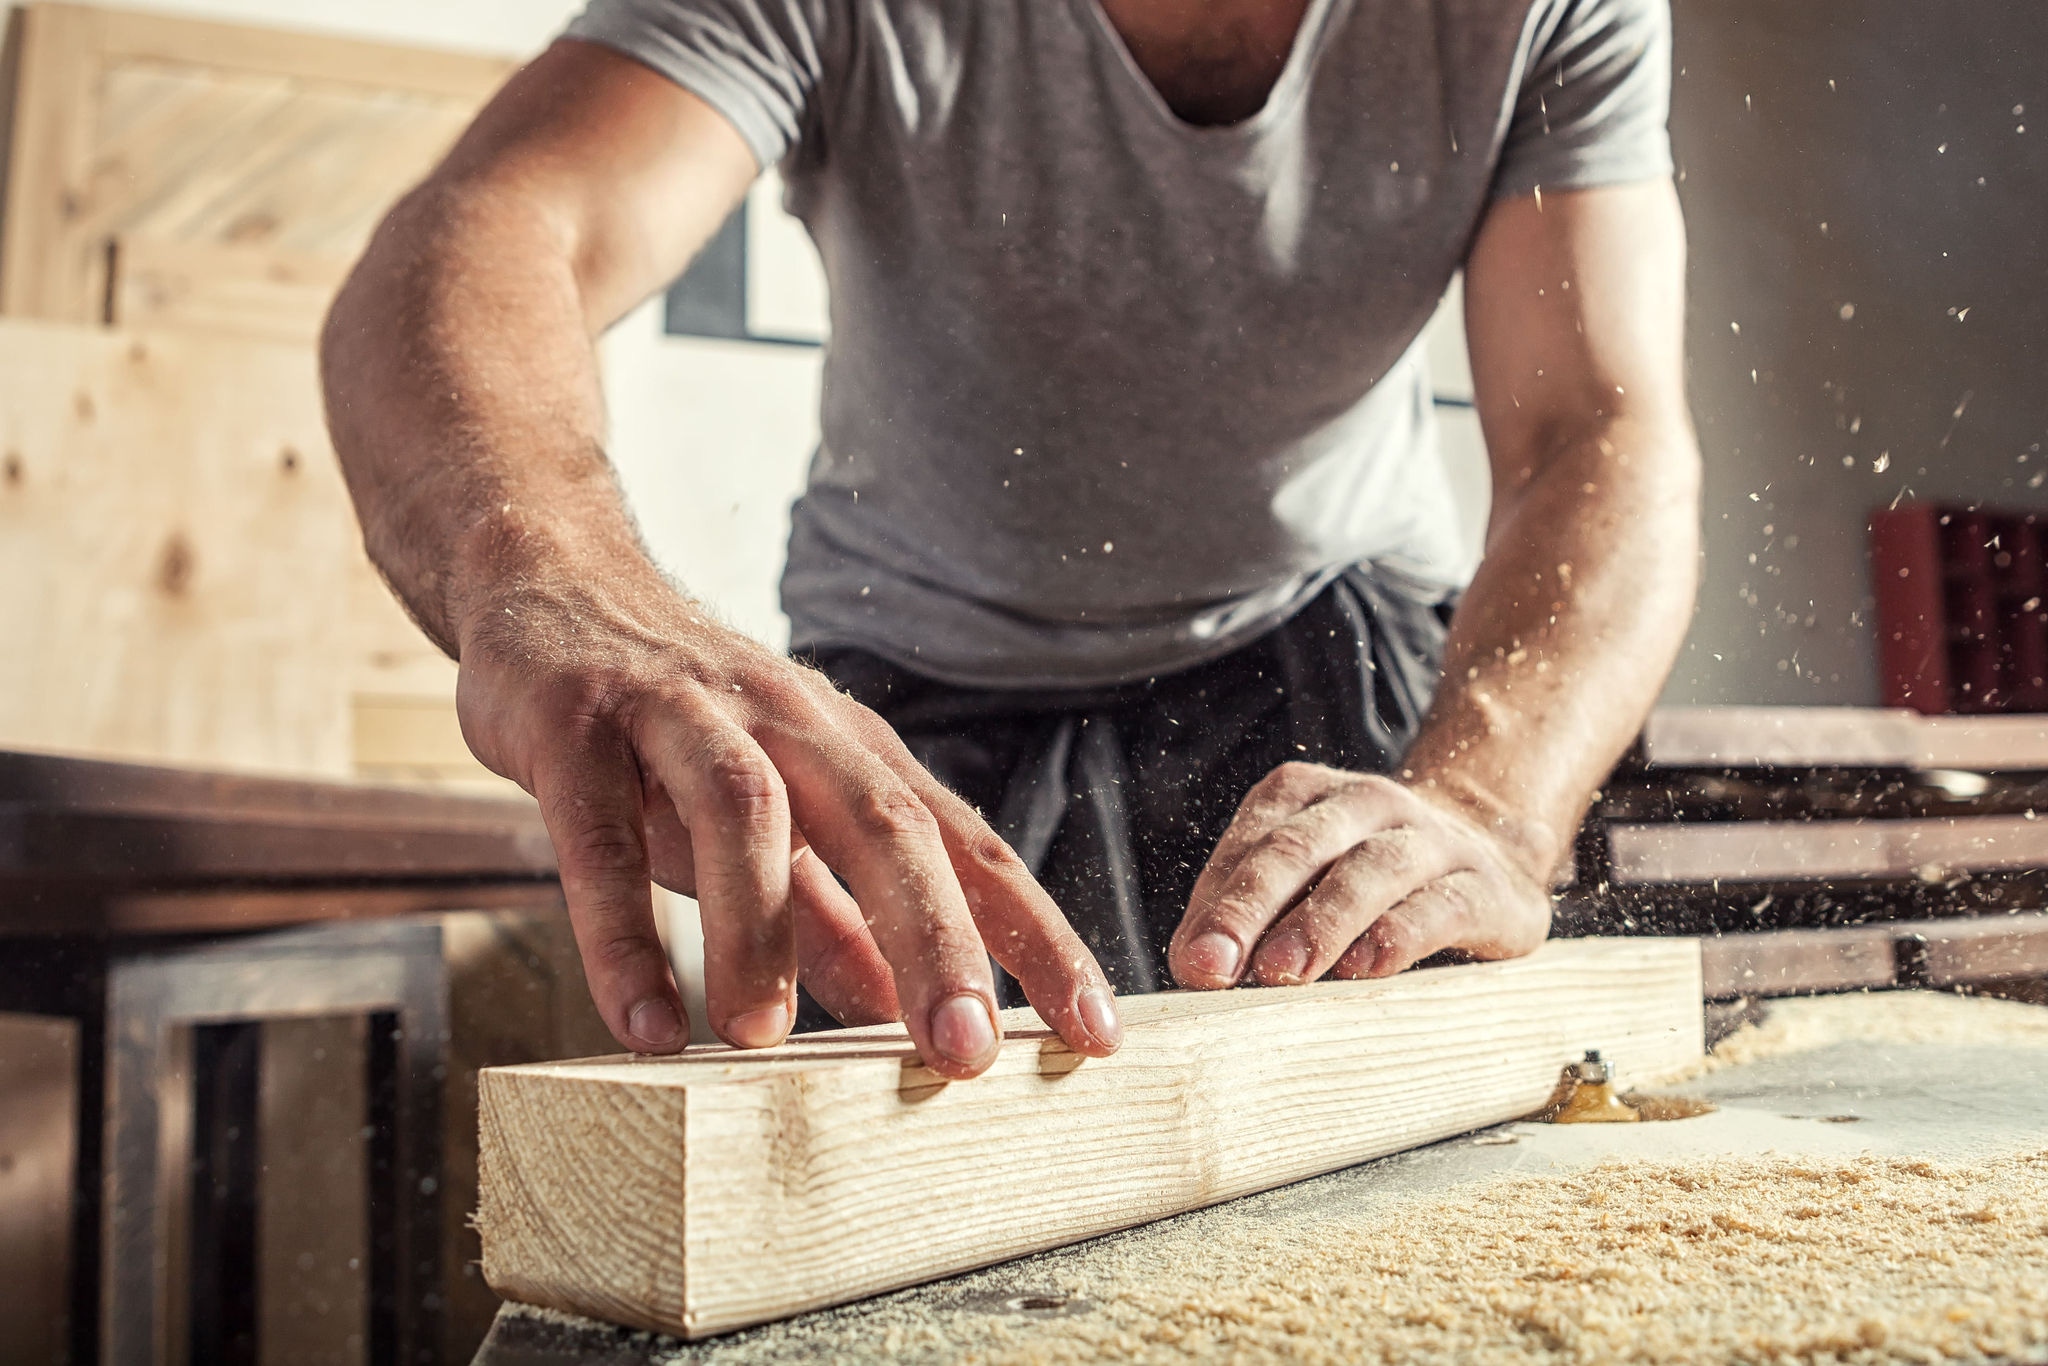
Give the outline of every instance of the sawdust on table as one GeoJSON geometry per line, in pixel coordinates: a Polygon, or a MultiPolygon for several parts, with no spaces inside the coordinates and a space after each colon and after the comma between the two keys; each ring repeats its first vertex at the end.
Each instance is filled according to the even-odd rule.
{"type": "Polygon", "coordinates": [[[1338,1221],[1222,1228],[1167,1267],[1135,1243],[1127,1256],[1091,1259],[1084,1288],[1093,1312],[1061,1319],[967,1325],[909,1318],[885,1328],[873,1345],[892,1357],[1008,1365],[1088,1362],[1533,1363],[1875,1363],[2038,1359],[2048,1352],[2048,1151],[1962,1167],[1875,1157],[1823,1162],[1767,1158],[1609,1163],[1563,1177],[1507,1177],[1447,1199],[1417,1200],[1359,1226],[1338,1221]]]}
{"type": "MultiPolygon", "coordinates": [[[[1442,1197],[1410,1199],[1361,1223],[1338,1216],[1284,1222],[1210,1210],[1199,1245],[1135,1235],[1098,1249],[1070,1285],[1056,1272],[1046,1288],[1087,1298],[1089,1313],[1032,1321],[878,1314],[861,1335],[888,1357],[1005,1366],[1110,1361],[1145,1363],[1513,1363],[1894,1363],[2048,1360],[2048,1148],[1964,1165],[1872,1156],[1825,1160],[1735,1156],[1662,1161],[1623,1158],[1566,1175],[1500,1177],[1442,1197]]],[[[1844,1042],[2048,1046],[2048,1009],[2011,1002],[1920,991],[1773,1002],[1765,1021],[1732,1034],[1694,1074],[1844,1042]]]]}
{"type": "Polygon", "coordinates": [[[2027,1003],[1930,991],[1891,991],[1772,1000],[1761,1023],[1746,1024],[1725,1038],[1700,1062],[1658,1080],[1666,1084],[1764,1059],[1855,1041],[1913,1045],[2048,1045],[2048,1009],[2027,1003]]]}

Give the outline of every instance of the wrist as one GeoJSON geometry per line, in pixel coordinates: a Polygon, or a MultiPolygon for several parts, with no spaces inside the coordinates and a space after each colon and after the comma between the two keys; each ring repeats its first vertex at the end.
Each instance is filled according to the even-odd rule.
{"type": "Polygon", "coordinates": [[[509,501],[476,519],[455,538],[441,598],[457,659],[480,631],[495,628],[508,612],[521,617],[541,603],[592,610],[601,602],[612,610],[639,616],[650,608],[664,618],[687,606],[681,594],[661,575],[628,526],[614,529],[567,525],[562,517],[527,512],[509,501]]]}

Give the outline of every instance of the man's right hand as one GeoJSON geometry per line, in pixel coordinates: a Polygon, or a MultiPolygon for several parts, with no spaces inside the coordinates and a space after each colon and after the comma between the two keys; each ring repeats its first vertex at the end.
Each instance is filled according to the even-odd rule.
{"type": "Polygon", "coordinates": [[[530,580],[471,602],[460,623],[458,708],[465,737],[482,762],[536,796],[552,839],[590,990],[613,1035],[635,1051],[674,1052],[688,1041],[684,1011],[653,923],[649,880],[698,899],[702,910],[709,1021],[721,1038],[742,1048],[779,1044],[792,1026],[798,977],[826,1009],[850,1024],[903,1018],[925,1064],[947,1077],[971,1077],[990,1065],[1000,1040],[988,953],[1016,977],[1036,1011],[1078,1053],[1105,1057],[1122,1039],[1112,993],[1093,958],[1015,854],[969,806],[919,766],[885,722],[810,670],[711,620],[669,587],[537,586],[530,580]]]}
{"type": "Polygon", "coordinates": [[[760,169],[739,131],[701,99],[640,63],[601,46],[564,39],[512,77],[431,176],[392,210],[334,305],[321,344],[330,427],[374,559],[435,641],[457,657],[463,733],[481,760],[540,800],[593,996],[614,1036],[635,1050],[676,1051],[688,1039],[681,1002],[653,925],[650,877],[701,902],[711,1026],[737,1046],[777,1044],[792,1026],[798,970],[819,1002],[850,1023],[903,1018],[926,1064],[952,1078],[981,1072],[995,1056],[998,1030],[986,943],[1047,1022],[1079,1053],[1107,1055],[1120,1037],[1110,990],[1085,947],[1009,848],[962,802],[924,771],[885,724],[813,673],[713,622],[660,578],[638,541],[607,460],[594,337],[680,272],[744,196],[760,169]]]}

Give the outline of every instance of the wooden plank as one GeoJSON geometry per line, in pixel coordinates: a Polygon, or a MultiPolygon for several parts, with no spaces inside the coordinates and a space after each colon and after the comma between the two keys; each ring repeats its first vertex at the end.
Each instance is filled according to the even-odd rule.
{"type": "Polygon", "coordinates": [[[5,233],[0,239],[0,314],[87,323],[123,320],[199,326],[299,338],[312,334],[334,285],[391,203],[424,175],[514,66],[505,59],[62,3],[28,5],[19,22],[22,76],[12,105],[5,233]]]}
{"type": "Polygon", "coordinates": [[[91,124],[81,115],[91,108],[97,64],[93,57],[93,23],[90,10],[66,5],[33,5],[20,13],[16,45],[18,72],[8,123],[9,163],[3,215],[0,219],[0,313],[91,322],[96,315],[91,292],[91,262],[67,236],[67,223],[80,212],[78,170],[91,160],[91,124]]]}
{"type": "Polygon", "coordinates": [[[1623,885],[1703,884],[1713,882],[1818,882],[1834,878],[1942,880],[1963,872],[2048,868],[2048,822],[2019,815],[1947,818],[1792,822],[1755,821],[1688,824],[1616,824],[1607,831],[1611,857],[1610,882],[1623,885]]]}
{"type": "Polygon", "coordinates": [[[108,322],[113,326],[207,330],[302,343],[315,341],[327,310],[353,262],[348,256],[268,250],[258,251],[203,242],[167,241],[141,236],[115,240],[112,251],[108,322]]]}
{"type": "Polygon", "coordinates": [[[1643,759],[1649,768],[1858,767],[2024,771],[2048,769],[2048,729],[2037,716],[1922,716],[1906,710],[1842,707],[1723,707],[1660,708],[1653,713],[1643,733],[1643,759]]]}
{"type": "Polygon", "coordinates": [[[1918,923],[1898,928],[1911,951],[1905,958],[1919,984],[1941,987],[2020,977],[2048,976],[2048,913],[2026,913],[1918,923]]]}
{"type": "Polygon", "coordinates": [[[2038,715],[2014,715],[1998,716],[1942,716],[1916,717],[1912,724],[1916,741],[1912,764],[1919,768],[1947,768],[1984,771],[2020,771],[2048,769],[2048,727],[2038,715]]]}
{"type": "Polygon", "coordinates": [[[498,909],[538,911],[566,918],[558,883],[528,878],[520,881],[458,881],[288,888],[197,889],[186,891],[81,891],[68,885],[8,889],[7,899],[0,902],[0,933],[11,935],[104,935],[137,936],[246,931],[354,919],[385,919],[445,912],[498,909]]]}
{"type": "MultiPolygon", "coordinates": [[[[0,609],[0,746],[135,760],[339,777],[358,773],[353,714],[359,693],[402,697],[444,719],[454,697],[455,669],[411,624],[372,570],[326,434],[313,359],[307,347],[218,336],[117,332],[16,319],[0,322],[0,569],[11,588],[0,609]]],[[[437,782],[504,790],[472,763],[462,774],[448,768],[447,737],[415,728],[411,735],[434,748],[411,765],[401,736],[386,736],[370,775],[402,782],[431,769],[437,782]]]]}
{"type": "Polygon", "coordinates": [[[1894,984],[1894,929],[1889,926],[1860,926],[1837,929],[1789,930],[1717,935],[1701,939],[1704,996],[1709,1000],[1725,1000],[1748,996],[1781,996],[1889,987],[1894,984]]]}
{"type": "MultiPolygon", "coordinates": [[[[244,826],[247,838],[256,839],[267,825],[330,826],[338,833],[370,827],[403,827],[417,832],[490,830],[539,836],[545,849],[544,833],[533,801],[520,793],[510,798],[397,790],[354,784],[93,760],[71,756],[0,750],[0,812],[131,818],[153,816],[171,820],[244,826]]],[[[70,854],[42,871],[67,869],[84,876],[94,867],[70,854]]],[[[523,854],[514,869],[523,874],[534,870],[531,859],[523,854]]],[[[24,871],[20,865],[0,860],[0,870],[24,871]]]]}
{"type": "Polygon", "coordinates": [[[1789,767],[1835,766],[1889,767],[1907,764],[1914,749],[1909,735],[1913,714],[1905,711],[1846,707],[1770,707],[1716,706],[1655,709],[1643,732],[1644,760],[1652,768],[1789,767]]]}
{"type": "Polygon", "coordinates": [[[1384,980],[1126,999],[1124,1048],[1110,1060],[1079,1060],[1025,1012],[1012,1012],[1001,1057],[983,1078],[950,1085],[919,1067],[900,1026],[813,1035],[765,1054],[701,1048],[676,1059],[619,1059],[495,1069],[481,1076],[481,1227],[486,1280],[507,1297],[696,1338],[900,1287],[1222,1201],[1533,1112],[1551,1095],[1563,1066],[1597,1047],[1636,1077],[1688,1063],[1702,1051],[1700,955],[1695,940],[1556,940],[1525,959],[1419,971],[1384,980]]]}
{"type": "Polygon", "coordinates": [[[72,1221],[78,1141],[80,1028],[74,1020],[0,1012],[0,1144],[0,1286],[0,1356],[11,1363],[66,1361],[69,1341],[72,1221]]]}
{"type": "Polygon", "coordinates": [[[347,666],[340,644],[350,566],[362,556],[338,469],[328,452],[312,357],[304,348],[188,336],[141,336],[7,318],[0,324],[0,574],[10,588],[0,609],[0,745],[153,761],[344,776],[350,771],[347,666]]]}

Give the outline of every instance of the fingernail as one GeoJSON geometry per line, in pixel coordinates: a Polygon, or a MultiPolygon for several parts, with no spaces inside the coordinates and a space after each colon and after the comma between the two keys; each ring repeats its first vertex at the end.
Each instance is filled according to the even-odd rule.
{"type": "Polygon", "coordinates": [[[1213,931],[1203,933],[1190,942],[1184,954],[1186,966],[1197,975],[1227,981],[1234,980],[1242,954],[1239,944],[1227,935],[1213,931]]]}
{"type": "Polygon", "coordinates": [[[992,1022],[985,1002],[975,994],[959,994],[945,1000],[932,1010],[930,1018],[930,1035],[936,1050],[954,1061],[965,1064],[978,1061],[994,1047],[996,1041],[992,1022]]]}
{"type": "Polygon", "coordinates": [[[1258,963],[1263,975],[1291,983],[1303,980],[1310,956],[1309,948],[1304,938],[1293,931],[1284,931],[1267,942],[1258,952],[1258,963]]]}
{"type": "Polygon", "coordinates": [[[777,1045],[785,1039],[791,1026],[790,1013],[786,1005],[779,1004],[734,1016],[727,1021],[725,1033],[727,1038],[738,1046],[745,1048],[763,1048],[777,1045]]]}
{"type": "Polygon", "coordinates": [[[1085,1028],[1100,1042],[1112,1046],[1119,1045],[1123,1037],[1123,1029],[1115,1007],[1113,995],[1107,987],[1090,987],[1081,993],[1077,1001],[1077,1011],[1085,1028]]]}
{"type": "Polygon", "coordinates": [[[634,1007],[629,1016],[629,1032],[639,1041],[655,1047],[664,1047],[675,1043],[682,1030],[681,1019],[673,1006],[664,999],[658,997],[645,1000],[634,1007]]]}

